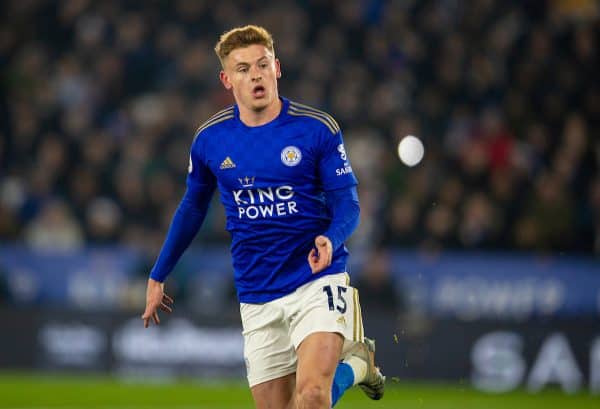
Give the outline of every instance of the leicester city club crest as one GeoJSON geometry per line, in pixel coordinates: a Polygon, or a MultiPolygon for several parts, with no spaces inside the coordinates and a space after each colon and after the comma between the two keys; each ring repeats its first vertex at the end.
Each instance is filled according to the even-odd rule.
{"type": "Polygon", "coordinates": [[[293,146],[286,146],[281,152],[281,160],[284,165],[289,166],[296,166],[301,160],[302,156],[301,152],[297,147],[293,146]]]}

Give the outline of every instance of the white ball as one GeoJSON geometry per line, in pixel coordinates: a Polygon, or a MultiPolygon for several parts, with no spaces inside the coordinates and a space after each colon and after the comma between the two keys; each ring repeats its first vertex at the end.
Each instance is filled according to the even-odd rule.
{"type": "Polygon", "coordinates": [[[423,144],[420,139],[416,137],[411,135],[407,135],[402,139],[398,145],[398,154],[401,161],[406,165],[411,167],[417,165],[422,159],[424,155],[424,148],[423,144]]]}

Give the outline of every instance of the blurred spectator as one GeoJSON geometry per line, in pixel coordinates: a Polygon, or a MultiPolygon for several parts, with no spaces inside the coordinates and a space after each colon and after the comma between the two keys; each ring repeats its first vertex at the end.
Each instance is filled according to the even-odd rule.
{"type": "Polygon", "coordinates": [[[73,216],[69,208],[64,201],[57,199],[52,199],[43,205],[39,213],[29,224],[25,230],[25,240],[28,245],[38,250],[51,250],[66,251],[78,249],[83,245],[83,234],[76,220],[73,216]]]}
{"type": "Polygon", "coordinates": [[[564,188],[559,178],[555,174],[543,173],[538,180],[535,190],[535,194],[526,205],[516,230],[516,239],[518,247],[549,251],[558,251],[562,248],[568,248],[573,240],[572,229],[574,217],[573,208],[568,196],[564,194],[564,188]]]}
{"type": "Polygon", "coordinates": [[[364,265],[355,286],[359,291],[360,297],[360,301],[363,311],[375,312],[383,310],[398,311],[402,306],[402,297],[396,292],[396,284],[391,276],[390,255],[388,250],[383,248],[378,248],[366,257],[364,265]]]}
{"type": "Polygon", "coordinates": [[[498,232],[498,225],[503,222],[493,207],[488,197],[482,193],[475,193],[468,197],[464,205],[461,224],[458,229],[459,240],[462,245],[467,248],[472,248],[476,247],[483,248],[489,247],[495,240],[498,232]]]}
{"type": "Polygon", "coordinates": [[[388,236],[393,236],[394,238],[393,243],[398,245],[409,246],[414,243],[415,238],[418,237],[418,210],[415,202],[407,198],[398,197],[393,199],[391,206],[391,211],[390,220],[386,224],[388,236]]]}
{"type": "Polygon", "coordinates": [[[6,273],[0,269],[0,306],[8,304],[10,301],[10,293],[7,282],[6,281],[6,273]]]}
{"type": "Polygon", "coordinates": [[[121,212],[118,206],[112,199],[99,197],[93,200],[89,205],[86,212],[86,226],[88,241],[95,243],[110,243],[116,241],[120,230],[121,222],[121,212]]]}
{"type": "Polygon", "coordinates": [[[595,235],[594,246],[594,251],[600,255],[600,175],[598,175],[591,185],[590,191],[589,204],[589,220],[594,220],[595,222],[591,224],[595,235]]]}

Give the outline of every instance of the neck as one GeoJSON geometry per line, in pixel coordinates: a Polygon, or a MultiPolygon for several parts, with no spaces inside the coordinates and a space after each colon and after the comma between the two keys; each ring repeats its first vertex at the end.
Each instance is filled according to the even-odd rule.
{"type": "Polygon", "coordinates": [[[277,95],[273,102],[261,110],[257,111],[243,106],[242,104],[238,104],[240,119],[245,125],[252,127],[260,126],[270,122],[278,116],[282,108],[282,102],[277,95]]]}

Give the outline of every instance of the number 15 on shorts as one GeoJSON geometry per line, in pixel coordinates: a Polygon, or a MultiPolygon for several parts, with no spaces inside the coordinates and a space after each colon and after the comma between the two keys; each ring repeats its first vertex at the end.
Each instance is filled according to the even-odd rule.
{"type": "Polygon", "coordinates": [[[347,287],[341,286],[337,286],[337,297],[334,301],[334,292],[331,285],[327,285],[323,287],[323,290],[327,295],[328,306],[330,311],[337,309],[340,313],[344,314],[347,309],[347,303],[343,295],[347,292],[347,287]]]}

